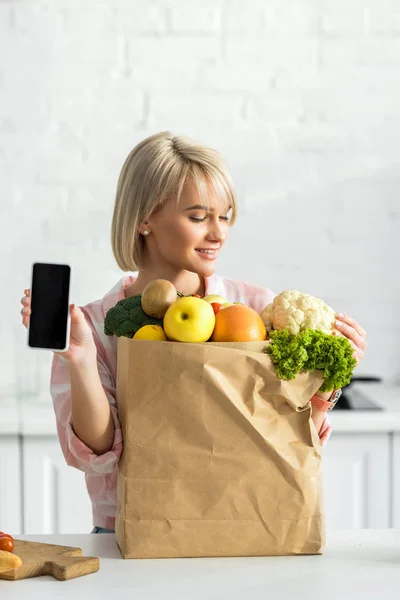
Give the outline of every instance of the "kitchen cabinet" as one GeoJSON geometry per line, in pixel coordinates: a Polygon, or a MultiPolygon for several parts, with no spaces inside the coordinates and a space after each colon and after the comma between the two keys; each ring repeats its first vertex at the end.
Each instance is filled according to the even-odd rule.
{"type": "MultiPolygon", "coordinates": [[[[333,431],[328,443],[323,449],[323,470],[325,509],[327,530],[400,527],[400,386],[375,383],[357,385],[369,398],[383,407],[382,411],[333,411],[330,415],[333,431]]],[[[47,402],[4,402],[0,404],[0,528],[16,533],[86,533],[92,529],[92,513],[83,473],[66,465],[60,448],[51,407],[47,402]]]]}
{"type": "MultiPolygon", "coordinates": [[[[88,533],[92,527],[92,516],[91,505],[85,483],[84,473],[66,465],[57,435],[0,435],[0,528],[17,534],[88,533]]],[[[400,432],[333,432],[323,451],[323,472],[325,509],[327,530],[400,527],[400,432]]]]}
{"type": "Polygon", "coordinates": [[[393,522],[392,526],[395,528],[400,528],[400,432],[395,432],[392,437],[392,453],[393,459],[392,463],[393,469],[392,468],[393,476],[393,493],[392,510],[393,516],[392,520],[393,522]]]}
{"type": "MultiPolygon", "coordinates": [[[[391,466],[391,438],[389,433],[338,433],[334,432],[323,451],[323,472],[326,522],[327,530],[338,529],[387,528],[392,526],[390,516],[391,496],[390,470],[391,466]]],[[[24,533],[84,533],[90,531],[92,525],[91,506],[85,484],[83,473],[66,465],[57,437],[52,436],[27,436],[23,438],[24,524],[24,533]]],[[[400,434],[398,434],[399,470],[400,474],[400,434]]]]}
{"type": "Polygon", "coordinates": [[[23,533],[22,528],[22,508],[21,499],[22,495],[21,476],[21,463],[20,440],[18,435],[2,435],[0,438],[0,530],[15,534],[23,533]]]}
{"type": "Polygon", "coordinates": [[[86,487],[84,473],[67,465],[61,450],[57,436],[24,436],[22,441],[23,463],[24,534],[49,533],[89,533],[92,528],[92,513],[91,504],[86,487]]]}
{"type": "MultiPolygon", "coordinates": [[[[324,495],[327,530],[332,529],[387,528],[393,526],[391,522],[391,433],[338,433],[334,431],[323,451],[323,463],[324,495]]],[[[400,515],[396,526],[400,526],[400,515]]],[[[398,458],[400,467],[400,453],[398,458]]],[[[400,440],[398,450],[400,452],[400,440]]]]}

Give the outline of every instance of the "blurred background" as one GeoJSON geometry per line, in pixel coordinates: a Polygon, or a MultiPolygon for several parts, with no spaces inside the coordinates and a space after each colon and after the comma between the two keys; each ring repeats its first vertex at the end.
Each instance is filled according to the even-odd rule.
{"type": "MultiPolygon", "coordinates": [[[[0,488],[0,515],[16,528],[31,530],[70,527],[60,524],[62,492],[55,505],[47,498],[40,528],[36,512],[29,517],[22,493],[29,488],[25,454],[32,458],[37,448],[42,476],[53,484],[59,475],[50,457],[58,451],[48,387],[51,352],[28,350],[19,312],[24,288],[29,287],[32,261],[67,262],[74,268],[71,301],[82,305],[102,296],[124,275],[115,263],[110,246],[110,225],[118,175],[128,152],[142,139],[163,129],[186,135],[220,150],[229,165],[238,192],[239,217],[219,259],[218,274],[268,287],[276,293],[292,287],[321,297],[338,311],[348,312],[368,331],[369,348],[357,372],[358,376],[379,376],[392,387],[400,383],[399,307],[400,205],[399,137],[400,133],[400,3],[396,0],[246,0],[158,0],[135,2],[124,0],[0,0],[0,247],[1,251],[0,400],[3,441],[18,466],[2,466],[3,496],[0,488]],[[16,506],[4,492],[5,476],[14,478],[18,467],[21,505],[16,506]],[[51,445],[40,451],[37,435],[51,445]]],[[[393,489],[398,489],[391,479],[395,434],[389,426],[381,433],[388,463],[387,522],[393,524],[393,489]]],[[[368,443],[358,465],[365,475],[365,457],[370,455],[368,443]]],[[[372,484],[369,473],[356,493],[372,484]]],[[[363,524],[367,518],[362,511],[357,518],[363,524]]]]}

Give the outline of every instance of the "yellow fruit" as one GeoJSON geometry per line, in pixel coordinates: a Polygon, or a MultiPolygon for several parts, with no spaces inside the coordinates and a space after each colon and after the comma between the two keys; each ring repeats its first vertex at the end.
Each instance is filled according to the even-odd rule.
{"type": "Polygon", "coordinates": [[[19,568],[22,564],[22,561],[20,557],[11,552],[0,550],[0,572],[19,568]]]}
{"type": "Polygon", "coordinates": [[[163,329],[160,325],[150,324],[142,327],[134,334],[133,339],[145,340],[162,341],[167,341],[167,338],[163,329]]]}
{"type": "Polygon", "coordinates": [[[211,304],[212,302],[218,303],[224,306],[231,305],[231,302],[230,302],[225,298],[217,294],[209,294],[202,298],[205,301],[211,304]]]}
{"type": "Polygon", "coordinates": [[[205,342],[209,339],[213,331],[215,323],[215,318],[214,311],[211,304],[199,298],[193,297],[182,297],[172,304],[168,309],[164,317],[163,324],[164,330],[169,340],[194,343],[205,342]]]}
{"type": "Polygon", "coordinates": [[[215,342],[243,342],[262,341],[266,339],[266,328],[259,314],[253,309],[247,306],[239,304],[235,304],[225,308],[216,315],[216,321],[215,326],[211,340],[215,342]]]}
{"type": "Polygon", "coordinates": [[[148,316],[159,319],[163,318],[168,308],[177,298],[177,291],[174,285],[170,281],[162,279],[157,279],[149,282],[143,291],[141,298],[141,305],[143,310],[148,316]]]}

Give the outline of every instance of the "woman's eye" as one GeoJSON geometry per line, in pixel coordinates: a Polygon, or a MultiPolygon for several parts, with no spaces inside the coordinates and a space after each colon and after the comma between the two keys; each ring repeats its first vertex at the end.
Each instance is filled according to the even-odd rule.
{"type": "MultiPolygon", "coordinates": [[[[202,218],[196,217],[188,217],[194,222],[203,222],[205,221],[207,217],[202,218]]],[[[222,216],[219,218],[225,221],[229,221],[230,217],[228,216],[222,216]]]]}

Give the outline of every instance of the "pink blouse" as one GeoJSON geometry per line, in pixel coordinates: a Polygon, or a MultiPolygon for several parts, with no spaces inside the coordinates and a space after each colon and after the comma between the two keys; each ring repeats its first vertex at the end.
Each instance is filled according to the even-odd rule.
{"type": "MultiPolygon", "coordinates": [[[[124,292],[136,279],[136,275],[126,275],[102,299],[92,302],[81,308],[92,330],[97,350],[97,361],[100,378],[109,401],[115,425],[114,439],[111,449],[102,455],[97,455],[75,435],[71,421],[71,404],[69,375],[66,363],[54,353],[51,374],[50,391],[52,396],[56,419],[59,440],[67,464],[84,471],[88,491],[92,504],[94,525],[114,530],[117,503],[116,490],[117,468],[123,445],[122,434],[116,406],[116,380],[117,340],[116,336],[105,336],[104,331],[104,319],[108,310],[125,297],[124,292]]],[[[259,312],[274,299],[274,295],[270,290],[246,282],[224,278],[215,274],[205,280],[205,294],[218,294],[233,302],[240,302],[250,306],[259,312]]],[[[331,427],[326,416],[319,433],[320,441],[325,444],[331,433],[331,427]]]]}

